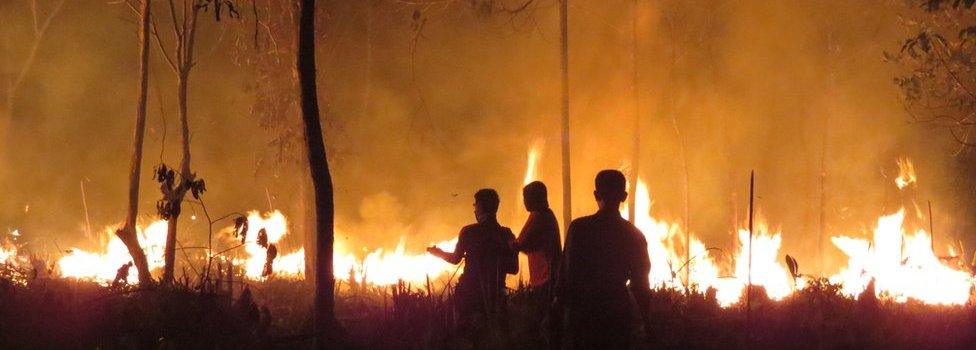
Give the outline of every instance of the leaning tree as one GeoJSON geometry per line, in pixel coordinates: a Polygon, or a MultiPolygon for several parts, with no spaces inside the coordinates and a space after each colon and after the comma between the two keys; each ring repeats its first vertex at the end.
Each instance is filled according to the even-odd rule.
{"type": "Polygon", "coordinates": [[[126,215],[122,225],[115,233],[125,245],[131,256],[138,273],[139,284],[145,287],[154,283],[148,267],[147,259],[138,241],[135,225],[138,212],[138,200],[142,158],[146,119],[147,107],[149,39],[149,26],[151,14],[150,0],[142,0],[141,9],[136,11],[140,17],[140,28],[139,32],[140,44],[140,56],[139,87],[136,116],[129,176],[129,182],[128,203],[126,215]]]}

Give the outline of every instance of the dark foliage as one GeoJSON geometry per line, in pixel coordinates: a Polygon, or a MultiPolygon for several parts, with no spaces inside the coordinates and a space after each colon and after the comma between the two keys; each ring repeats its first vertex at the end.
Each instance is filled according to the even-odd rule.
{"type": "Polygon", "coordinates": [[[167,220],[180,215],[183,195],[189,190],[194,199],[199,200],[201,195],[206,191],[206,186],[205,181],[201,178],[196,178],[195,174],[180,174],[173,169],[168,167],[164,164],[160,164],[154,170],[154,174],[153,179],[160,184],[160,190],[163,196],[156,204],[157,211],[162,219],[167,220]],[[182,180],[176,185],[176,175],[182,175],[182,180]]]}
{"type": "MultiPolygon", "coordinates": [[[[258,348],[267,337],[251,312],[242,312],[243,307],[232,307],[218,294],[201,293],[184,285],[148,290],[126,288],[107,288],[91,283],[52,279],[34,279],[26,286],[14,285],[5,280],[0,281],[0,342],[0,348],[258,348]]],[[[238,304],[251,302],[240,298],[238,304]]]]}
{"type": "MultiPolygon", "coordinates": [[[[0,348],[310,348],[313,343],[310,313],[312,291],[305,282],[274,279],[202,291],[179,284],[146,292],[128,286],[113,288],[77,281],[37,278],[24,285],[0,278],[0,348]]],[[[760,288],[753,288],[751,318],[748,324],[743,303],[724,309],[716,304],[714,291],[688,294],[672,290],[656,290],[650,297],[651,328],[635,335],[652,348],[715,349],[855,349],[874,348],[899,349],[967,349],[976,339],[976,308],[928,306],[912,301],[902,304],[864,297],[859,300],[840,296],[838,287],[822,279],[813,279],[802,289],[782,301],[771,301],[760,288]]],[[[452,291],[437,287],[441,281],[418,286],[401,283],[391,287],[340,286],[335,309],[343,329],[341,341],[332,348],[375,349],[512,348],[528,349],[545,348],[546,299],[530,289],[511,290],[505,318],[485,321],[472,330],[458,330],[451,303],[452,291]]]]}

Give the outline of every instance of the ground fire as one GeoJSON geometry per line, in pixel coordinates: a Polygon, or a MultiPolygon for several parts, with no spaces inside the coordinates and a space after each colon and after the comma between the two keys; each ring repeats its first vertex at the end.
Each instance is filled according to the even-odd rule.
{"type": "MultiPolygon", "coordinates": [[[[949,263],[961,259],[953,254],[942,259],[934,253],[931,235],[923,229],[907,229],[905,208],[879,218],[875,227],[864,238],[848,235],[831,235],[831,243],[848,257],[840,272],[827,271],[801,276],[791,275],[781,250],[784,234],[771,229],[765,219],[759,219],[752,234],[745,228],[735,229],[736,247],[732,252],[711,248],[693,233],[688,243],[679,224],[651,217],[652,198],[645,180],[639,178],[633,198],[638,215],[633,222],[646,237],[651,264],[650,280],[653,287],[685,292],[714,290],[719,304],[726,308],[742,301],[751,270],[752,285],[762,287],[771,299],[780,300],[805,286],[809,278],[824,277],[839,285],[844,294],[855,298],[861,295],[873,280],[876,297],[902,303],[912,299],[928,304],[963,305],[969,302],[976,282],[971,271],[949,263]]],[[[346,242],[337,242],[335,253],[335,279],[373,286],[392,286],[403,282],[419,286],[455,272],[454,266],[423,252],[406,252],[406,238],[401,237],[393,250],[363,248],[357,251],[346,242]]],[[[305,260],[304,247],[278,253],[273,259],[271,275],[263,273],[268,260],[267,249],[257,243],[260,231],[271,244],[279,243],[290,231],[287,219],[280,211],[267,212],[251,211],[247,213],[248,229],[240,252],[228,254],[226,258],[242,268],[242,277],[257,281],[269,278],[304,279],[305,260]]],[[[103,241],[107,242],[101,250],[93,251],[71,248],[57,263],[61,276],[89,280],[107,284],[115,279],[118,267],[129,261],[128,252],[109,227],[104,232],[103,241]]],[[[152,270],[161,268],[166,221],[156,221],[139,230],[140,243],[145,250],[152,270]]],[[[537,143],[528,148],[524,184],[538,179],[541,144],[537,143]]],[[[909,159],[901,158],[897,163],[900,173],[895,185],[900,189],[917,182],[914,167],[909,159]]],[[[220,231],[228,246],[234,246],[233,226],[220,231]]],[[[2,252],[4,261],[15,261],[17,249],[12,245],[2,252]]],[[[433,245],[451,251],[457,240],[446,240],[433,245]]],[[[136,281],[136,270],[130,270],[127,280],[136,281]]],[[[951,253],[954,248],[951,244],[945,248],[951,253]]]]}

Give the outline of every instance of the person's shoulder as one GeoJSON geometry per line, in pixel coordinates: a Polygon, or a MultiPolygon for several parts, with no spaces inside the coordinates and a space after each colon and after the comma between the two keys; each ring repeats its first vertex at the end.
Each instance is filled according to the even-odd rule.
{"type": "Polygon", "coordinates": [[[590,215],[581,217],[575,219],[571,221],[570,227],[579,227],[588,226],[592,224],[596,219],[596,215],[590,215]]]}
{"type": "Polygon", "coordinates": [[[545,208],[545,209],[539,212],[540,217],[545,219],[546,221],[555,222],[557,221],[555,214],[550,208],[545,208]]]}
{"type": "Polygon", "coordinates": [[[479,224],[478,223],[474,223],[464,226],[460,231],[459,237],[460,236],[467,235],[475,231],[479,228],[479,224]]]}
{"type": "Polygon", "coordinates": [[[502,233],[508,236],[514,236],[513,232],[509,227],[505,226],[499,226],[502,233]]]}
{"type": "Polygon", "coordinates": [[[637,241],[646,244],[646,240],[645,236],[642,231],[638,228],[632,223],[625,221],[625,226],[630,236],[637,241]]]}

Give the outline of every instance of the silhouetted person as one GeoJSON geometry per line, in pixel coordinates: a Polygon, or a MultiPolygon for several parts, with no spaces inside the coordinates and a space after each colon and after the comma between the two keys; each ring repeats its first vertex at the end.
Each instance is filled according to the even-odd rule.
{"type": "Polygon", "coordinates": [[[117,270],[116,276],[111,285],[113,287],[119,287],[127,285],[128,281],[129,270],[133,266],[133,262],[130,261],[120,266],[117,270]]]}
{"type": "Polygon", "coordinates": [[[459,264],[463,258],[466,264],[462,274],[459,278],[455,294],[456,307],[462,324],[469,323],[476,314],[483,313],[490,315],[500,310],[504,301],[505,275],[517,273],[518,267],[517,254],[512,248],[515,238],[511,230],[497,223],[496,215],[500,200],[497,192],[491,189],[482,189],[475,193],[474,212],[477,222],[461,229],[454,251],[450,253],[435,247],[428,248],[428,252],[453,264],[459,264]]]}
{"type": "MultiPolygon", "coordinates": [[[[531,289],[528,294],[530,302],[527,322],[540,335],[537,347],[541,347],[548,338],[551,348],[558,348],[559,329],[552,327],[558,327],[562,314],[550,309],[553,297],[553,286],[556,280],[561,256],[561,247],[558,223],[554,214],[549,207],[546,185],[539,181],[533,181],[522,188],[524,207],[530,213],[517,239],[515,248],[528,256],[529,272],[529,282],[531,289]],[[542,330],[546,319],[548,317],[549,327],[546,332],[542,330]]],[[[529,344],[522,344],[528,347],[533,347],[529,344]]]]}
{"type": "Polygon", "coordinates": [[[547,289],[553,284],[558,267],[561,254],[561,248],[558,223],[554,214],[549,207],[546,187],[540,180],[527,184],[523,189],[523,197],[524,205],[529,214],[524,226],[517,239],[516,249],[527,255],[529,267],[529,283],[532,287],[540,289],[547,289]]]}
{"type": "Polygon", "coordinates": [[[627,349],[631,346],[634,321],[632,296],[636,301],[643,321],[647,322],[647,299],[649,295],[649,276],[650,262],[645,238],[639,230],[620,216],[619,209],[621,203],[627,199],[625,176],[620,172],[615,170],[602,170],[596,177],[594,195],[599,206],[597,214],[576,219],[570,225],[567,232],[567,239],[558,288],[558,302],[568,309],[568,326],[571,348],[576,349],[627,349]]]}

